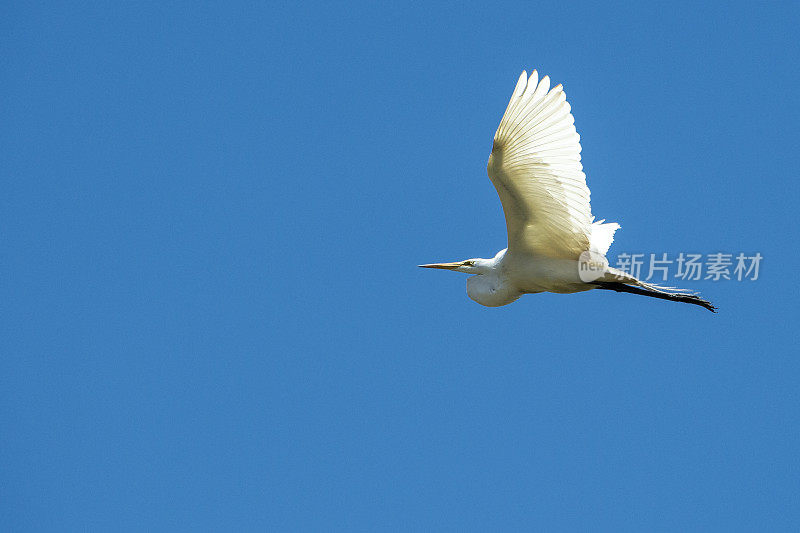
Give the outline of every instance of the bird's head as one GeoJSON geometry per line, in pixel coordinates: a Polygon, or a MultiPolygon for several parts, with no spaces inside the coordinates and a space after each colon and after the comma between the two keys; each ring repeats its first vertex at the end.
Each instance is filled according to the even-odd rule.
{"type": "Polygon", "coordinates": [[[420,267],[442,269],[472,274],[483,274],[489,272],[492,267],[492,260],[477,258],[460,261],[447,263],[438,263],[418,265],[420,267]]]}

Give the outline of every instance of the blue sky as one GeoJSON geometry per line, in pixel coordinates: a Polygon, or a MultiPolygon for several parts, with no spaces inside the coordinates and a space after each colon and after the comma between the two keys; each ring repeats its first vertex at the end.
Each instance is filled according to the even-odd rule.
{"type": "Polygon", "coordinates": [[[796,251],[798,65],[797,4],[619,4],[614,7],[575,3],[389,5],[232,3],[6,5],[0,18],[2,201],[0,412],[0,522],[14,530],[614,530],[796,530],[800,526],[796,251]],[[581,137],[594,214],[622,224],[609,258],[620,252],[762,253],[758,281],[683,281],[721,307],[717,316],[693,306],[601,291],[572,295],[531,295],[503,308],[485,309],[466,298],[464,275],[416,268],[419,263],[489,256],[506,245],[501,208],[484,170],[493,135],[520,71],[534,68],[564,84],[581,137]]]}

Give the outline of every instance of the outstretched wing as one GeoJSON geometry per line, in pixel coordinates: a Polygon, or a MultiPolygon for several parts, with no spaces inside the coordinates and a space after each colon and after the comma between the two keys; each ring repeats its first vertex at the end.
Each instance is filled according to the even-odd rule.
{"type": "Polygon", "coordinates": [[[487,169],[490,178],[498,192],[506,218],[509,250],[540,254],[556,258],[577,259],[580,253],[589,249],[592,221],[590,195],[580,161],[580,142],[561,84],[549,90],[550,80],[546,75],[537,83],[537,72],[533,71],[530,77],[523,71],[496,133],[487,169]]]}

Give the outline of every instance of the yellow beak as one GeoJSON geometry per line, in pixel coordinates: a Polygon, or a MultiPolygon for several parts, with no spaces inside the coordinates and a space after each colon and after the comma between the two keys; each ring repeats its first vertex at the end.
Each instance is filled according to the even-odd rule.
{"type": "Polygon", "coordinates": [[[454,270],[462,266],[464,262],[462,260],[461,262],[441,263],[428,264],[418,265],[419,267],[428,268],[444,269],[449,270],[454,270]]]}

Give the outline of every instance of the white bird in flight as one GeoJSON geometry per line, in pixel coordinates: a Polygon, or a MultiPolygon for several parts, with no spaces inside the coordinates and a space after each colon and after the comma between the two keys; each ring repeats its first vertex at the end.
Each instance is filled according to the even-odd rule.
{"type": "Polygon", "coordinates": [[[446,269],[475,275],[467,278],[467,295],[481,305],[493,307],[509,304],[524,294],[547,292],[566,294],[596,289],[613,290],[699,305],[713,312],[717,309],[709,302],[684,290],[647,283],[623,271],[609,266],[605,257],[619,224],[595,221],[590,209],[590,194],[581,165],[579,136],[561,84],[550,89],[550,79],[545,75],[540,81],[534,69],[529,78],[523,70],[495,135],[487,168],[488,174],[498,193],[505,215],[509,245],[490,259],[477,258],[454,262],[418,265],[427,268],[446,269]]]}

